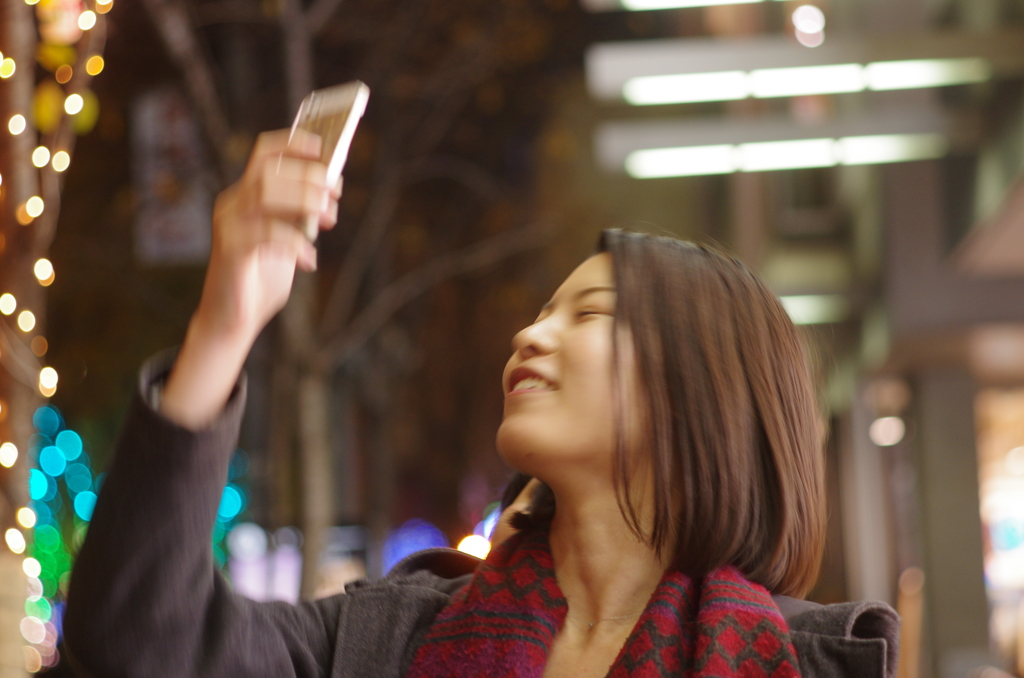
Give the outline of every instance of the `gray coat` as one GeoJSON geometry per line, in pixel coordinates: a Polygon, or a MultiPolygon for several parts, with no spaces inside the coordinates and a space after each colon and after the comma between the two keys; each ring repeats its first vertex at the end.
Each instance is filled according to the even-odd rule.
{"type": "MultiPolygon", "coordinates": [[[[157,413],[160,388],[173,356],[166,354],[146,363],[85,541],[73,570],[64,622],[65,655],[81,677],[223,678],[236,677],[403,678],[415,651],[434,618],[467,581],[479,560],[446,548],[422,552],[401,562],[385,579],[352,583],[344,594],[296,605],[255,602],[234,593],[213,566],[210,536],[244,408],[245,383],[243,378],[221,416],[206,429],[195,433],[177,426],[157,413]]],[[[784,597],[774,599],[789,623],[804,678],[892,678],[895,672],[899,618],[883,603],[854,603],[824,607],[784,597]]]]}

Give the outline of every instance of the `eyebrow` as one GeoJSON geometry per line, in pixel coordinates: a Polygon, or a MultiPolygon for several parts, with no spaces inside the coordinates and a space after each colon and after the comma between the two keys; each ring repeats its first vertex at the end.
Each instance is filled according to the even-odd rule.
{"type": "MultiPolygon", "coordinates": [[[[611,286],[593,286],[579,291],[573,295],[572,300],[575,301],[592,293],[605,291],[613,293],[617,291],[615,287],[611,286]]],[[[553,306],[554,300],[552,299],[542,306],[541,311],[546,310],[553,306]]]]}

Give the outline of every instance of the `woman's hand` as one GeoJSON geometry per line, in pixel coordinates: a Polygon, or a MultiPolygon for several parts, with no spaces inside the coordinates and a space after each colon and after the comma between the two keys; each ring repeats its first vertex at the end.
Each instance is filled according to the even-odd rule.
{"type": "Polygon", "coordinates": [[[186,338],[165,388],[160,407],[164,416],[188,428],[200,428],[214,419],[225,404],[253,342],[265,325],[288,301],[296,266],[308,271],[316,269],[316,249],[301,230],[307,220],[316,219],[322,229],[335,226],[340,186],[326,186],[326,167],[319,161],[321,148],[319,137],[298,131],[290,140],[288,129],[260,134],[242,179],[219,195],[214,206],[211,254],[200,304],[190,323],[186,338]]]}

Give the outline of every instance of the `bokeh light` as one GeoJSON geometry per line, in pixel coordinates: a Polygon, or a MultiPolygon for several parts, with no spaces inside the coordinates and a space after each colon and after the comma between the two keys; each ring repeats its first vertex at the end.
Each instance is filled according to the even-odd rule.
{"type": "Polygon", "coordinates": [[[102,56],[96,55],[90,57],[86,63],[86,71],[89,75],[94,76],[102,72],[105,65],[105,62],[102,56]]]}
{"type": "Polygon", "coordinates": [[[24,536],[21,531],[15,528],[9,528],[5,534],[5,540],[9,549],[15,554],[19,554],[23,553],[26,547],[26,542],[24,536]]]}
{"type": "Polygon", "coordinates": [[[792,15],[792,20],[795,28],[801,32],[811,34],[823,31],[826,25],[826,19],[824,14],[821,9],[813,5],[804,5],[797,8],[792,15]]]}
{"type": "Polygon", "coordinates": [[[57,434],[55,441],[56,446],[59,447],[68,461],[73,461],[79,458],[83,450],[83,443],[81,437],[74,431],[67,429],[57,434]]]}
{"type": "Polygon", "coordinates": [[[44,146],[39,146],[32,151],[31,160],[33,165],[38,168],[41,168],[48,164],[50,159],[50,150],[44,146]]]}
{"type": "MultiPolygon", "coordinates": [[[[22,565],[23,572],[30,577],[39,577],[42,570],[39,561],[32,557],[24,558],[22,565]]],[[[33,642],[39,642],[38,640],[33,642]]]]}
{"type": "Polygon", "coordinates": [[[4,58],[0,64],[0,78],[6,79],[11,77],[16,72],[16,65],[14,60],[10,58],[4,58]]]}
{"type": "Polygon", "coordinates": [[[64,477],[67,486],[70,491],[75,494],[89,490],[92,486],[92,474],[88,467],[83,464],[75,463],[71,463],[65,468],[64,477]]]}
{"type": "Polygon", "coordinates": [[[877,446],[892,446],[897,444],[904,438],[905,432],[905,424],[901,418],[894,416],[877,418],[871,425],[869,429],[869,437],[877,446]]]}
{"type": "Polygon", "coordinates": [[[39,374],[39,382],[40,386],[49,389],[56,388],[58,381],[58,373],[51,367],[44,367],[39,374]]]}
{"type": "Polygon", "coordinates": [[[74,502],[74,510],[77,516],[83,520],[87,521],[91,520],[97,499],[97,495],[91,491],[83,491],[76,495],[74,502]]]}
{"type": "Polygon", "coordinates": [[[48,492],[48,488],[49,484],[45,474],[41,471],[37,469],[29,469],[29,495],[32,500],[39,501],[44,499],[48,492]]]}
{"type": "Polygon", "coordinates": [[[54,269],[52,264],[47,258],[40,258],[34,263],[33,272],[36,278],[41,282],[50,279],[54,274],[54,269]]]}
{"type": "Polygon", "coordinates": [[[95,26],[97,20],[96,13],[90,10],[86,10],[79,15],[78,22],[79,28],[84,31],[89,30],[95,26]]]}
{"type": "Polygon", "coordinates": [[[37,409],[33,416],[33,425],[37,431],[50,438],[55,437],[63,426],[62,418],[55,408],[51,406],[44,406],[37,409]]]}
{"type": "Polygon", "coordinates": [[[75,93],[70,95],[65,99],[64,106],[65,112],[70,115],[74,115],[78,113],[82,110],[84,103],[83,97],[79,94],[75,93]]]}
{"type": "Polygon", "coordinates": [[[34,511],[28,507],[23,507],[17,511],[17,520],[20,525],[27,529],[31,529],[36,525],[37,517],[34,511]]]}
{"type": "Polygon", "coordinates": [[[445,547],[449,545],[448,539],[441,530],[429,522],[419,519],[411,519],[388,535],[383,546],[383,569],[385,574],[405,557],[419,551],[431,548],[445,547]]]}
{"type": "Polygon", "coordinates": [[[223,520],[230,520],[236,516],[243,509],[244,498],[240,489],[236,486],[232,484],[228,484],[224,490],[218,510],[218,516],[223,520]]]}
{"type": "Polygon", "coordinates": [[[70,80],[73,74],[73,70],[71,66],[67,64],[63,64],[55,71],[55,78],[58,83],[65,84],[70,80]]]}
{"type": "Polygon", "coordinates": [[[39,466],[44,472],[53,477],[58,477],[63,474],[67,466],[67,461],[59,447],[53,446],[47,446],[39,453],[39,466]]]}
{"type": "Polygon", "coordinates": [[[30,341],[30,347],[34,355],[38,357],[42,357],[48,352],[48,342],[44,336],[37,335],[30,341]]]}
{"type": "MultiPolygon", "coordinates": [[[[36,648],[29,646],[24,646],[23,650],[25,661],[25,669],[30,673],[37,673],[43,668],[42,658],[39,652],[36,648]]],[[[39,0],[26,0],[26,4],[34,4],[39,0]]]]}
{"type": "Polygon", "coordinates": [[[461,540],[458,545],[458,550],[482,559],[486,557],[490,550],[490,543],[485,537],[473,534],[466,537],[461,540]]]}
{"type": "Polygon", "coordinates": [[[68,168],[70,164],[70,155],[65,151],[61,150],[56,152],[53,156],[52,165],[55,171],[62,172],[68,168]]]}
{"type": "Polygon", "coordinates": [[[19,328],[24,332],[29,332],[33,330],[36,324],[36,319],[33,313],[28,310],[23,310],[18,316],[17,323],[19,328]]]}
{"type": "Polygon", "coordinates": [[[36,218],[43,213],[45,205],[41,197],[37,196],[33,196],[26,201],[25,206],[26,212],[31,218],[36,218]]]}
{"type": "Polygon", "coordinates": [[[18,135],[25,131],[27,125],[25,117],[20,114],[15,114],[10,119],[8,123],[8,129],[11,134],[18,135]]]}
{"type": "Polygon", "coordinates": [[[0,465],[9,468],[16,463],[18,456],[18,449],[12,442],[5,442],[0,447],[0,465]]]}
{"type": "Polygon", "coordinates": [[[6,293],[0,296],[0,312],[4,315],[11,315],[16,310],[17,306],[16,298],[11,293],[6,293]]]}

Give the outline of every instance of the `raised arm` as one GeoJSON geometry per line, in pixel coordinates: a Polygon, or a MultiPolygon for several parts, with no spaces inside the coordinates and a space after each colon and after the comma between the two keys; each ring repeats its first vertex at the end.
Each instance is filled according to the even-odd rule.
{"type": "Polygon", "coordinates": [[[200,304],[191,321],[184,342],[161,399],[160,410],[170,420],[194,430],[212,421],[224,406],[256,336],[288,299],[296,267],[309,271],[316,269],[316,250],[295,224],[304,223],[306,215],[319,215],[321,228],[331,228],[335,224],[340,187],[326,187],[326,167],[320,163],[320,138],[297,133],[289,145],[287,129],[260,135],[242,179],[219,196],[214,207],[212,250],[200,304]]]}
{"type": "Polygon", "coordinates": [[[293,224],[305,222],[305,215],[318,214],[322,228],[334,225],[338,190],[324,186],[325,169],[319,162],[319,139],[304,136],[287,145],[287,131],[261,135],[243,178],[219,197],[215,208],[213,246],[202,298],[176,360],[157,358],[144,368],[84,544],[73,571],[64,626],[67,653],[82,676],[226,677],[231,676],[324,676],[329,671],[343,597],[296,606],[248,601],[232,592],[213,566],[211,534],[244,406],[244,380],[239,381],[240,369],[256,335],[287,300],[296,267],[315,269],[316,251],[293,224]]]}

